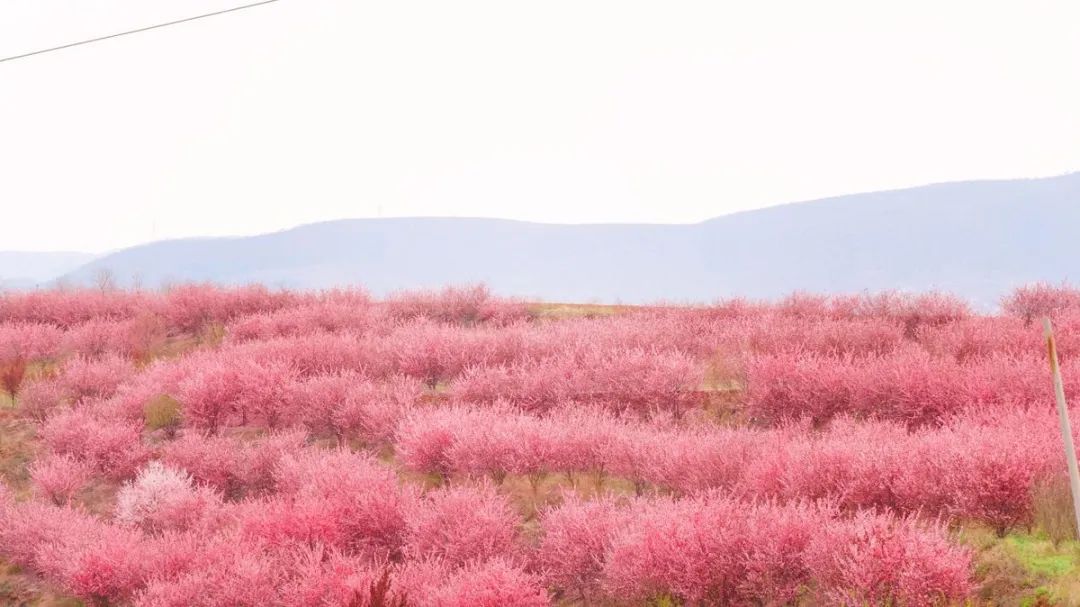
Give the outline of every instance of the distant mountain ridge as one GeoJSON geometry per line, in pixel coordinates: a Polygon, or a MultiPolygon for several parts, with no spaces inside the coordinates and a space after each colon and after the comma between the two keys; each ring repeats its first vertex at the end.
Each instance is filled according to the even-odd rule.
{"type": "Polygon", "coordinates": [[[1060,282],[1080,275],[1080,172],[1051,178],[947,183],[892,191],[850,195],[737,213],[690,225],[617,224],[557,225],[494,219],[447,218],[350,219],[306,225],[276,233],[248,237],[187,239],[158,242],[121,250],[94,260],[63,276],[68,282],[87,283],[107,269],[121,285],[136,279],[147,287],[182,281],[211,281],[226,284],[257,282],[273,286],[319,288],[360,284],[375,293],[456,283],[486,282],[495,293],[549,300],[641,303],[652,301],[709,301],[733,295],[770,299],[795,291],[836,292],[943,289],[989,304],[1015,285],[1035,281],[1060,282]]]}

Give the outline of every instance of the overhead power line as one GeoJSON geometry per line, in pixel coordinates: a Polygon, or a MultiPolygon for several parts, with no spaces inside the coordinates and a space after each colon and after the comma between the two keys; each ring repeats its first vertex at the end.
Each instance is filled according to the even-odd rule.
{"type": "Polygon", "coordinates": [[[98,42],[132,34],[144,32],[216,16],[278,2],[280,0],[264,0],[253,3],[172,21],[148,26],[98,37],[34,51],[8,57],[0,58],[0,63],[21,59],[33,56],[98,42]]]}

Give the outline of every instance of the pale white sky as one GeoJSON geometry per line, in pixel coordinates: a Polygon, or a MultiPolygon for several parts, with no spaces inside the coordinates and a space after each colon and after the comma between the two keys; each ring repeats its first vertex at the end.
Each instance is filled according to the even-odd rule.
{"type": "MultiPolygon", "coordinates": [[[[436,215],[500,217],[553,222],[692,222],[739,210],[816,197],[952,180],[1054,175],[1080,169],[1080,4],[1074,0],[1040,1],[953,0],[736,2],[544,0],[440,1],[284,0],[264,7],[0,65],[0,250],[103,250],[169,237],[257,233],[341,217],[436,215]]],[[[0,0],[0,55],[5,56],[233,5],[224,0],[0,0]]]]}

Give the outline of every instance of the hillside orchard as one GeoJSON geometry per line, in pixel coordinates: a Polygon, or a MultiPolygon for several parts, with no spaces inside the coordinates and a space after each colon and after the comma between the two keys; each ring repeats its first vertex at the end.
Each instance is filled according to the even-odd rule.
{"type": "Polygon", "coordinates": [[[1066,471],[1039,318],[1050,315],[1057,327],[1067,395],[1080,403],[1080,292],[1041,284],[1015,290],[994,315],[978,315],[963,301],[944,294],[832,296],[797,294],[775,304],[735,300],[704,306],[605,307],[539,305],[494,298],[482,287],[404,293],[377,301],[360,291],[298,292],[188,285],[160,291],[64,290],[0,294],[0,567],[0,601],[32,603],[47,597],[75,597],[92,606],[333,606],[750,605],[952,605],[989,601],[990,576],[965,534],[981,528],[990,538],[1056,532],[1048,516],[1072,513],[1069,502],[1047,515],[1047,486],[1060,488],[1066,471]]]}

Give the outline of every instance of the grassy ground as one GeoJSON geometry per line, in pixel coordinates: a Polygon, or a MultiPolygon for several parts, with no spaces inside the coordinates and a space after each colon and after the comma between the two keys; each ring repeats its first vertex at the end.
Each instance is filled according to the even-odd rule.
{"type": "Polygon", "coordinates": [[[530,313],[539,318],[593,318],[620,315],[633,310],[634,306],[618,305],[594,304],[539,303],[530,305],[530,313]]]}
{"type": "Polygon", "coordinates": [[[992,531],[978,528],[968,528],[960,531],[960,539],[976,551],[976,574],[981,585],[979,596],[982,604],[1027,607],[1058,605],[1065,607],[1080,606],[1080,543],[1074,540],[1062,541],[1056,544],[1039,531],[1031,533],[1012,533],[1002,538],[997,537],[992,531]]]}

